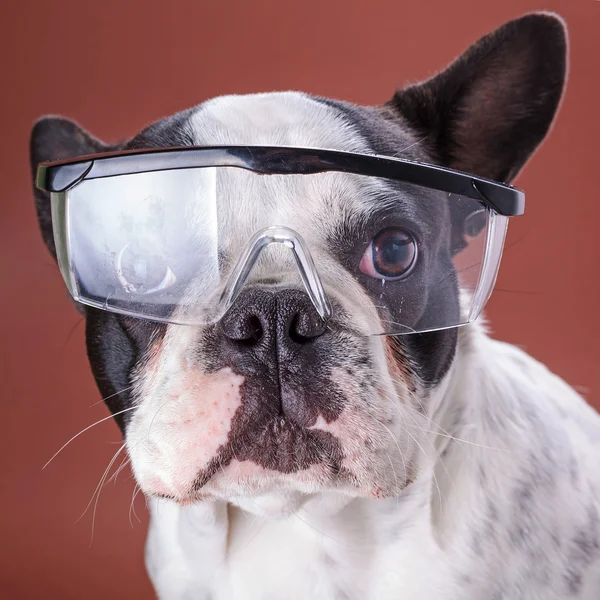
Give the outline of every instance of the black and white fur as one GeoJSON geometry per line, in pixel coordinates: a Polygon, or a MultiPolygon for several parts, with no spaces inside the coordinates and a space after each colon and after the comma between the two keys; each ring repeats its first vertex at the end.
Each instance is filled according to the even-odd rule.
{"type": "MultiPolygon", "coordinates": [[[[95,378],[124,435],[136,479],[149,499],[152,516],[147,545],[147,567],[159,597],[170,600],[373,599],[597,599],[600,595],[600,418],[570,387],[521,350],[488,337],[481,321],[459,329],[397,337],[361,337],[361,323],[379,317],[350,271],[343,247],[361,221],[376,233],[381,209],[369,196],[356,195],[339,175],[332,185],[346,194],[326,194],[327,190],[274,190],[272,198],[256,197],[242,179],[230,182],[238,204],[221,208],[230,213],[221,236],[223,254],[237,256],[238,246],[260,227],[286,221],[302,232],[333,284],[326,290],[335,307],[331,332],[291,337],[290,319],[314,310],[301,291],[282,279],[248,286],[234,311],[217,327],[163,325],[85,308],[88,354],[95,378]],[[250,313],[263,323],[263,338],[244,350],[232,342],[231,329],[242,327],[250,313]]],[[[31,164],[119,148],[236,144],[305,146],[401,156],[442,164],[502,181],[511,181],[549,131],[561,97],[566,73],[566,31],[559,17],[541,12],[512,21],[479,41],[435,78],[397,92],[386,105],[367,108],[293,92],[221,97],[156,123],[125,144],[106,146],[66,119],[49,116],[34,125],[31,164]]],[[[36,190],[36,203],[44,240],[54,254],[48,197],[36,190]]],[[[284,274],[287,259],[275,255],[284,274]]]]}

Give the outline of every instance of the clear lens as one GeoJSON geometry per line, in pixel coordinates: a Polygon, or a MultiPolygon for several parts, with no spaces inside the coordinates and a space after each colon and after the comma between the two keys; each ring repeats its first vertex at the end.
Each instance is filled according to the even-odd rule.
{"type": "MultiPolygon", "coordinates": [[[[113,177],[84,181],[66,193],[65,226],[61,227],[54,218],[55,234],[62,229],[67,232],[68,266],[73,294],[80,302],[108,310],[169,321],[185,297],[185,293],[193,281],[196,294],[200,296],[212,295],[219,286],[215,169],[196,169],[187,171],[170,171],[113,177]]],[[[60,204],[62,194],[57,194],[53,201],[60,204]]]]}
{"type": "Polygon", "coordinates": [[[153,172],[86,180],[64,193],[52,194],[54,227],[61,270],[72,295],[80,302],[110,311],[167,322],[205,324],[217,322],[245,286],[304,287],[321,317],[345,320],[365,334],[399,334],[447,328],[468,322],[477,317],[491,293],[498,269],[508,218],[499,216],[477,200],[372,177],[333,173],[302,175],[262,175],[238,168],[211,167],[153,172]]]}

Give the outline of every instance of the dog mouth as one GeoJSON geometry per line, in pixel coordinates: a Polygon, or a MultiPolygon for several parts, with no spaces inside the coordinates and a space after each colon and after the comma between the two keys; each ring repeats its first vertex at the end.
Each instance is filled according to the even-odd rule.
{"type": "Polygon", "coordinates": [[[233,477],[246,482],[290,476],[316,468],[331,478],[338,477],[342,470],[343,454],[339,440],[329,432],[304,427],[279,415],[261,427],[246,427],[242,435],[233,435],[226,445],[220,448],[208,466],[199,473],[192,487],[193,492],[201,493],[210,481],[220,475],[229,480],[233,477]]]}
{"type": "Polygon", "coordinates": [[[281,388],[265,385],[254,375],[239,376],[230,369],[223,369],[209,375],[193,375],[198,381],[184,381],[183,392],[175,388],[168,404],[155,402],[153,406],[164,406],[158,414],[142,404],[139,421],[134,421],[130,440],[135,476],[147,496],[168,498],[183,503],[212,499],[229,501],[233,498],[250,497],[278,492],[295,493],[341,492],[356,497],[383,497],[398,489],[408,477],[406,466],[409,461],[395,454],[408,451],[408,443],[388,440],[393,412],[383,408],[375,412],[366,400],[361,403],[361,389],[354,374],[337,368],[332,371],[329,385],[317,386],[315,382],[284,387],[285,397],[281,398],[281,388]]]}
{"type": "Polygon", "coordinates": [[[354,498],[384,498],[396,495],[413,482],[415,476],[411,456],[400,462],[410,467],[401,480],[377,467],[377,457],[361,452],[362,458],[373,466],[373,472],[356,463],[355,458],[343,451],[341,442],[329,432],[316,429],[307,429],[279,418],[253,439],[239,439],[224,446],[205,468],[198,472],[193,484],[177,495],[151,492],[150,496],[169,499],[183,505],[216,500],[246,506],[275,497],[292,498],[306,498],[314,494],[325,492],[333,492],[354,498]]]}
{"type": "MultiPolygon", "coordinates": [[[[160,477],[152,477],[144,492],[151,497],[169,499],[185,505],[200,501],[217,499],[229,501],[233,497],[257,497],[265,493],[284,492],[291,493],[320,491],[326,488],[336,489],[353,478],[342,465],[344,457],[341,443],[332,433],[316,428],[306,428],[282,416],[276,416],[260,427],[247,425],[243,431],[230,436],[227,442],[220,447],[205,467],[198,471],[192,484],[176,489],[163,484],[160,477]]],[[[191,457],[181,456],[181,461],[191,457]]]]}

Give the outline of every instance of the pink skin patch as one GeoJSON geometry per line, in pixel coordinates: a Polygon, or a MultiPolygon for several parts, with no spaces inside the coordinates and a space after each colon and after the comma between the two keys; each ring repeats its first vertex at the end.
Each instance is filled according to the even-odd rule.
{"type": "Polygon", "coordinates": [[[136,477],[145,493],[173,496],[179,499],[189,494],[199,472],[207,467],[221,446],[227,443],[233,416],[241,404],[240,388],[244,380],[227,367],[215,373],[208,375],[189,370],[169,385],[170,381],[161,386],[154,385],[145,387],[146,395],[141,401],[127,432],[127,444],[136,477]]]}

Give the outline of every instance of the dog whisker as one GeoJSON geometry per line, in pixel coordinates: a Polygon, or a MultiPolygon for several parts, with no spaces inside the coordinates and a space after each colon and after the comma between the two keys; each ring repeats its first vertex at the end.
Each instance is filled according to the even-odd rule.
{"type": "MultiPolygon", "coordinates": [[[[410,431],[404,414],[392,399],[388,398],[392,404],[397,407],[400,415],[403,419],[405,424],[405,428],[404,432],[409,436],[421,451],[426,458],[429,456],[418,440],[414,437],[410,431]]],[[[437,489],[440,501],[440,505],[442,502],[442,495],[440,487],[435,473],[432,469],[431,474],[434,482],[437,489]]],[[[400,454],[402,457],[402,452],[396,439],[392,433],[387,426],[380,422],[376,421],[383,427],[387,430],[390,435],[395,442],[398,448],[400,454]]],[[[422,432],[423,430],[417,422],[417,426],[418,426],[422,432]]]]}
{"type": "MultiPolygon", "coordinates": [[[[394,477],[396,485],[396,489],[397,491],[401,490],[399,481],[394,467],[393,462],[389,453],[387,453],[387,457],[393,472],[394,477]]],[[[396,501],[397,507],[399,504],[399,497],[400,496],[396,495],[396,501]]],[[[406,474],[405,472],[405,481],[406,479],[406,474]]],[[[405,466],[405,470],[406,472],[406,468],[405,466]]]]}
{"type": "Polygon", "coordinates": [[[168,404],[172,401],[170,398],[163,403],[159,406],[154,415],[149,425],[148,430],[146,437],[147,440],[149,440],[152,427],[156,418],[162,409],[168,404]]]}
{"type": "MultiPolygon", "coordinates": [[[[459,438],[447,431],[423,412],[418,411],[406,403],[403,407],[418,414],[421,417],[427,420],[432,425],[441,431],[434,431],[430,429],[426,430],[427,432],[437,436],[449,438],[459,443],[494,451],[512,453],[511,449],[507,448],[491,447],[468,440],[459,438]]],[[[424,410],[424,406],[422,401],[415,397],[415,398],[424,410]]],[[[395,379],[391,380],[404,386],[404,383],[395,379]]],[[[387,395],[386,399],[391,400],[387,395]]]]}
{"type": "MultiPolygon", "coordinates": [[[[403,462],[404,462],[404,454],[401,449],[397,439],[393,434],[391,430],[384,424],[379,421],[373,417],[370,417],[374,420],[373,421],[380,425],[387,431],[391,438],[394,442],[399,452],[399,454],[402,458],[403,462]]],[[[405,472],[406,472],[406,463],[404,463],[405,472]]]]}
{"type": "Polygon", "coordinates": [[[121,463],[115,472],[107,482],[108,485],[112,480],[116,486],[116,484],[118,475],[122,472],[122,471],[130,462],[130,458],[126,455],[121,462],[121,463]]]}
{"type": "Polygon", "coordinates": [[[77,329],[79,325],[85,321],[85,317],[82,316],[73,326],[69,332],[67,336],[63,345],[63,349],[66,348],[66,347],[74,333],[77,329]]]}
{"type": "MultiPolygon", "coordinates": [[[[407,425],[405,432],[414,442],[421,451],[426,458],[429,456],[424,449],[417,439],[412,434],[409,429],[407,425]]],[[[435,474],[435,470],[433,468],[431,471],[432,478],[438,492],[440,503],[440,507],[443,503],[443,497],[439,483],[435,474]]],[[[400,412],[401,416],[403,416],[405,423],[407,423],[403,413],[400,412]]]]}
{"type": "Polygon", "coordinates": [[[84,433],[97,425],[109,420],[113,419],[114,417],[137,408],[137,406],[133,406],[122,410],[103,418],[88,426],[79,432],[67,441],[44,465],[41,470],[44,470],[68,445],[84,433]]]}
{"type": "Polygon", "coordinates": [[[141,491],[141,487],[137,484],[136,484],[132,493],[132,497],[129,509],[129,521],[132,528],[134,527],[132,520],[132,512],[139,523],[142,523],[136,512],[135,507],[135,501],[137,496],[141,491]]]}
{"type": "MultiPolygon", "coordinates": [[[[434,452],[438,455],[437,460],[446,474],[451,485],[453,485],[452,479],[447,469],[432,440],[426,435],[425,440],[431,447],[434,452]]],[[[410,417],[421,432],[426,434],[431,433],[435,433],[428,429],[424,429],[418,421],[408,412],[405,414],[410,417]]],[[[432,474],[435,479],[436,486],[440,495],[440,502],[441,500],[441,493],[435,472],[433,469],[432,474]]],[[[405,420],[405,416],[398,405],[394,401],[390,399],[393,405],[397,408],[404,420],[405,420]]],[[[426,416],[413,409],[407,404],[405,407],[415,412],[421,416],[427,418],[426,416]]],[[[412,393],[410,397],[414,396],[412,393]]]]}
{"type": "Polygon", "coordinates": [[[124,388],[97,401],[90,405],[90,409],[91,408],[108,400],[114,397],[132,389],[134,385],[131,385],[124,388]]]}
{"type": "Polygon", "coordinates": [[[519,290],[515,290],[503,288],[495,288],[494,287],[493,292],[498,292],[515,294],[528,295],[539,295],[539,292],[531,291],[519,290]]]}
{"type": "Polygon", "coordinates": [[[95,525],[96,512],[101,491],[104,482],[112,466],[126,446],[124,442],[114,455],[104,472],[91,498],[82,514],[74,523],[78,523],[85,515],[94,501],[94,506],[92,519],[90,546],[93,542],[95,525]]]}
{"type": "Polygon", "coordinates": [[[527,231],[520,236],[520,237],[508,244],[505,244],[503,251],[505,253],[506,251],[522,241],[525,237],[529,235],[530,231],[531,230],[527,230],[527,231]]]}
{"type": "Polygon", "coordinates": [[[426,140],[429,136],[427,135],[423,137],[412,143],[395,153],[390,156],[396,157],[399,157],[408,150],[412,148],[417,146],[426,140]]]}

